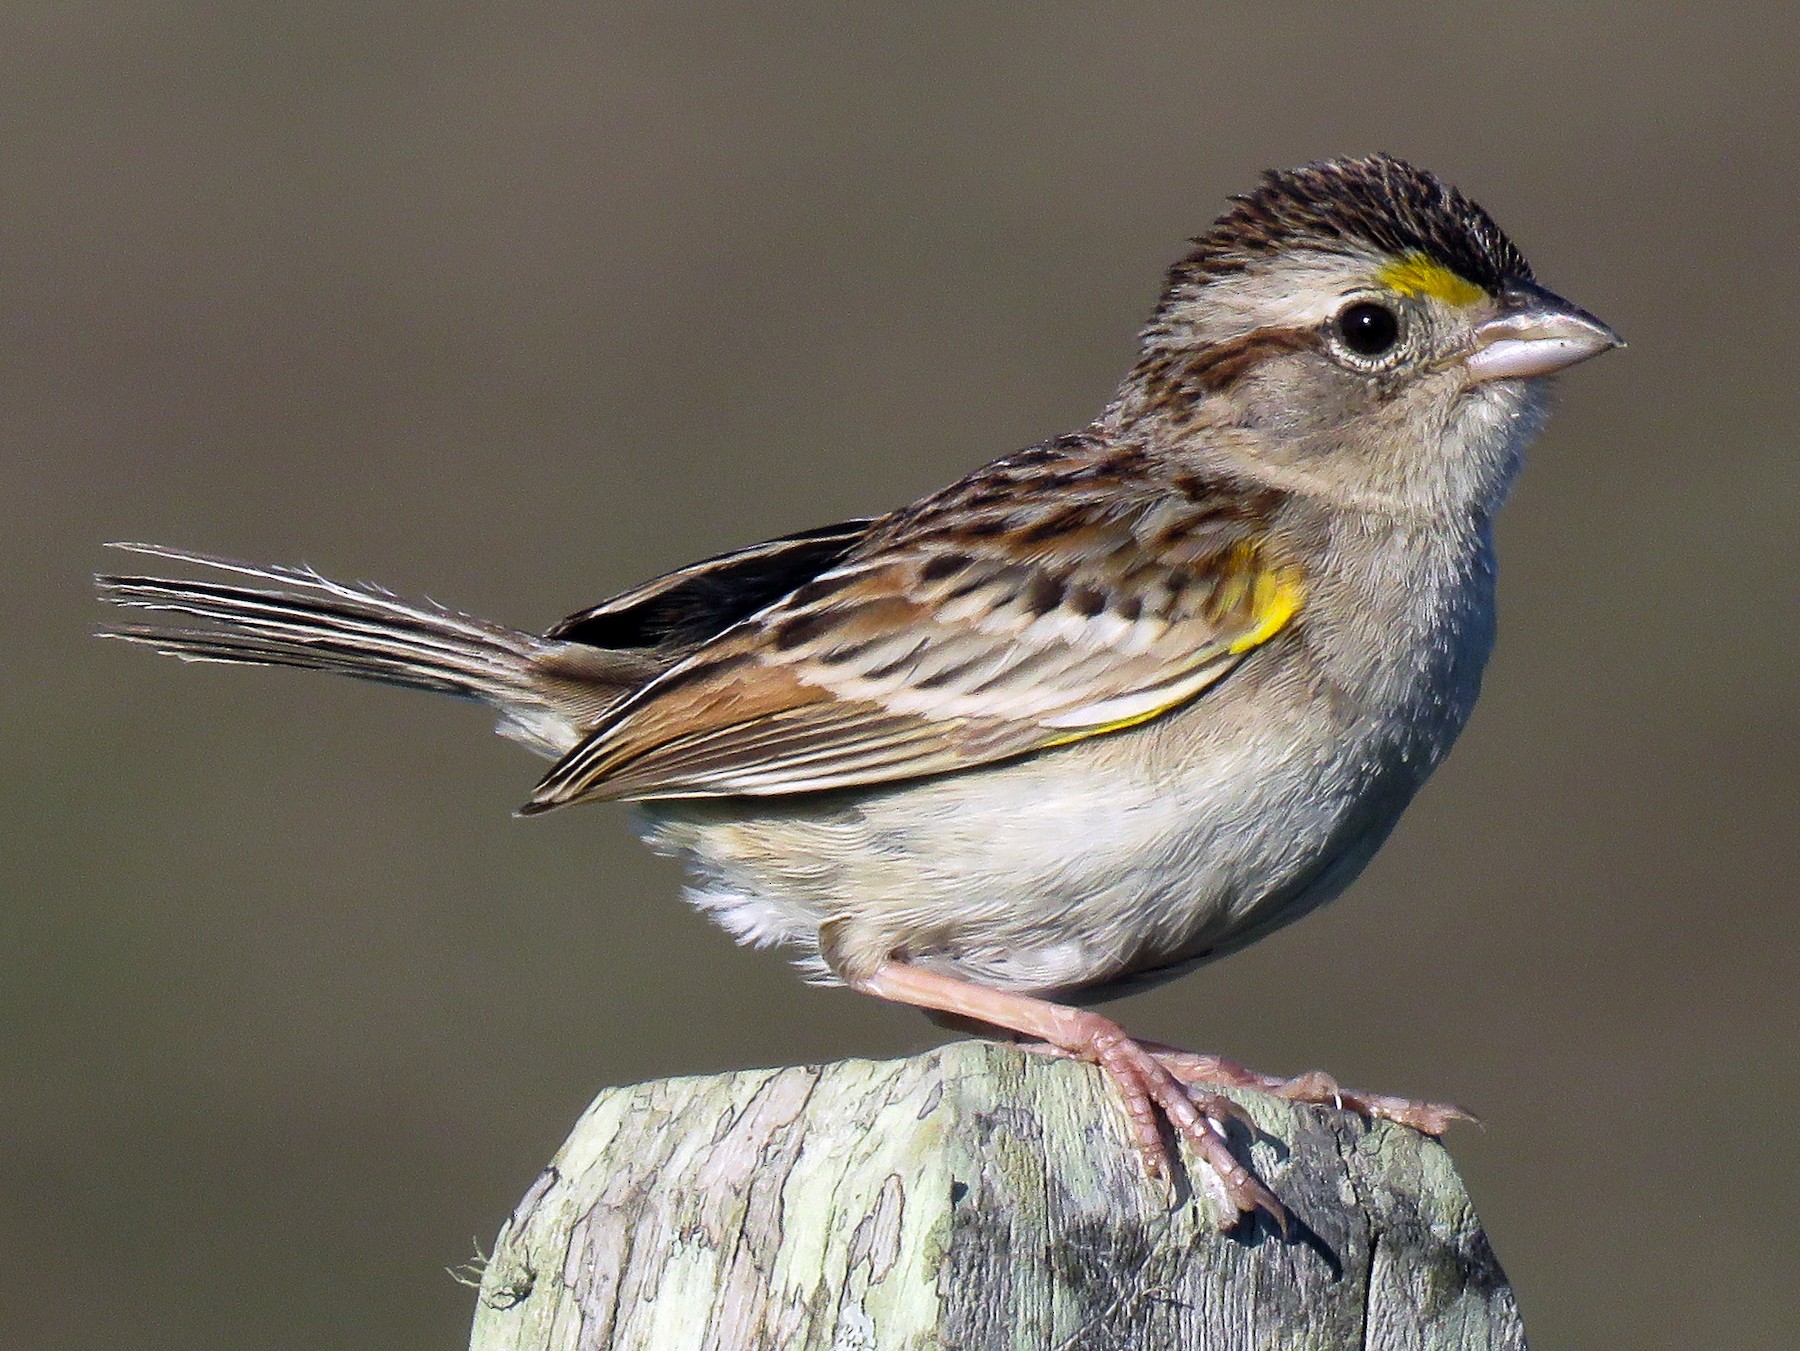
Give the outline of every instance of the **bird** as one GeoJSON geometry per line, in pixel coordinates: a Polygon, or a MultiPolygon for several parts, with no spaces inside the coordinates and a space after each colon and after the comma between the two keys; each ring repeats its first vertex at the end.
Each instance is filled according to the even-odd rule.
{"type": "Polygon", "coordinates": [[[107,573],[96,580],[104,601],[159,617],[102,632],[185,660],[310,668],[473,699],[493,709],[500,732],[552,760],[520,814],[609,799],[636,803],[643,840],[686,865],[686,896],[741,943],[789,948],[804,974],[1104,1070],[1147,1171],[1167,1182],[1184,1141],[1226,1228],[1265,1213],[1286,1230],[1286,1209],[1230,1146],[1231,1086],[1259,1089],[1442,1133],[1460,1108],[1344,1089],[1322,1072],[1284,1078],[1134,1037],[1093,1005],[1230,953],[1334,899],[1360,873],[1468,720],[1495,637],[1494,518],[1546,413],[1551,376],[1623,342],[1596,317],[1547,289],[1490,214],[1436,175],[1381,153],[1267,171],[1173,264],[1126,376],[1090,425],[994,460],[908,506],[735,549],[654,578],[534,634],[319,573],[150,544],[112,546],[203,573],[201,580],[107,573]]]}

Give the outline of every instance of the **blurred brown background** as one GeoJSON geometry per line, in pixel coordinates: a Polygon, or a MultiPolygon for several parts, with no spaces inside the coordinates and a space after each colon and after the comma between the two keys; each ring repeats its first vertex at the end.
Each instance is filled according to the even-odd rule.
{"type": "Polygon", "coordinates": [[[1489,1123],[1450,1140],[1540,1346],[1791,1346],[1797,1241],[1794,815],[1796,22],[1789,6],[1367,7],[981,5],[734,6],[19,2],[0,13],[0,404],[6,773],[0,831],[0,1347],[441,1348],[464,1340],[472,1297],[443,1273],[485,1244],[594,1090],[640,1077],[920,1049],[939,1035],[918,1016],[798,984],[777,958],[738,950],[676,900],[676,875],[635,846],[619,809],[509,819],[539,769],[467,707],[309,675],[183,668],[86,636],[101,617],[86,593],[107,537],[157,540],[320,566],[531,626],[724,545],[898,504],[986,459],[1083,422],[1110,393],[1168,260],[1265,166],[1383,147],[1439,169],[1491,208],[1553,285],[1618,325],[1633,346],[1573,374],[1503,524],[1503,634],[1483,705],[1457,753],[1349,898],[1248,952],[1116,1009],[1140,1031],[1285,1070],[1467,1102],[1489,1123]]]}

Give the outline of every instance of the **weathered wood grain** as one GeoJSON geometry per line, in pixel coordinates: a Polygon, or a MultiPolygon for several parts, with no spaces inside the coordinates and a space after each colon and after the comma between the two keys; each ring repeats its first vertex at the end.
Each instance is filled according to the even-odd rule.
{"type": "Polygon", "coordinates": [[[1513,1298],[1444,1149],[1408,1129],[1236,1092],[1260,1130],[1247,1156],[1301,1222],[1287,1241],[1266,1225],[1220,1234],[1202,1196],[1181,1188],[1172,1202],[1146,1179],[1126,1140],[1121,1116],[1099,1071],[981,1042],[962,1042],[906,1061],[852,1062],[656,1082],[603,1092],[504,1227],[481,1282],[472,1351],[732,1351],[736,1348],[1065,1350],[1112,1348],[1509,1348],[1525,1346],[1513,1298]]]}

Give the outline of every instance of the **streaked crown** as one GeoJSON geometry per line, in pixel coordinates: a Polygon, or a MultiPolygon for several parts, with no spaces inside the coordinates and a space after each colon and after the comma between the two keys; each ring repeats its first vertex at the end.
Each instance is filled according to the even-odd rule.
{"type": "Polygon", "coordinates": [[[1509,282],[1533,280],[1529,263],[1485,210],[1436,176],[1386,154],[1313,163],[1296,169],[1267,171],[1257,190],[1232,199],[1232,206],[1170,271],[1165,301],[1191,294],[1208,281],[1252,270],[1278,252],[1296,249],[1385,256],[1396,261],[1432,264],[1491,294],[1509,282]]]}

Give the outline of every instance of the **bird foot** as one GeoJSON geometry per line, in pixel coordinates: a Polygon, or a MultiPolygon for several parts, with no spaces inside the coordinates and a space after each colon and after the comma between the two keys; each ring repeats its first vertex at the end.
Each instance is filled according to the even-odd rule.
{"type": "Polygon", "coordinates": [[[1331,1075],[1316,1070],[1287,1078],[1260,1073],[1221,1057],[1187,1051],[1157,1043],[1144,1043],[1146,1049],[1175,1078],[1187,1086],[1204,1089],[1231,1087],[1253,1089],[1297,1102],[1330,1107],[1359,1114],[1367,1118],[1394,1121],[1434,1137],[1442,1135],[1454,1121],[1479,1122],[1473,1114],[1453,1104],[1409,1099],[1342,1087],[1331,1075]]]}
{"type": "Polygon", "coordinates": [[[998,991],[897,960],[890,960],[867,972],[846,971],[846,982],[862,992],[1020,1036],[1023,1047],[1098,1065],[1110,1078],[1123,1103],[1133,1144],[1153,1179],[1171,1182],[1174,1167],[1161,1130],[1163,1119],[1189,1144],[1205,1165],[1195,1176],[1217,1203],[1224,1229],[1233,1228],[1243,1216],[1263,1212],[1287,1235],[1289,1212],[1232,1152],[1226,1135],[1229,1122],[1249,1120],[1230,1100],[1201,1086],[1184,1084],[1153,1049],[1133,1039],[1115,1022],[1096,1013],[1019,994],[998,991]]]}
{"type": "Polygon", "coordinates": [[[1195,1149],[1209,1170],[1215,1198],[1223,1210],[1223,1228],[1233,1227],[1242,1216],[1264,1211],[1286,1236],[1289,1219],[1287,1209],[1234,1155],[1228,1143],[1228,1126],[1233,1120],[1253,1127],[1246,1112],[1223,1095],[1184,1083],[1151,1049],[1128,1036],[1119,1025],[1100,1015],[1084,1012],[1079,1015],[1081,1042],[1067,1045],[1040,1044],[1053,1053],[1094,1063],[1109,1075],[1125,1107],[1134,1145],[1151,1176],[1166,1182],[1172,1177],[1172,1163],[1162,1135],[1158,1114],[1195,1149]]]}

